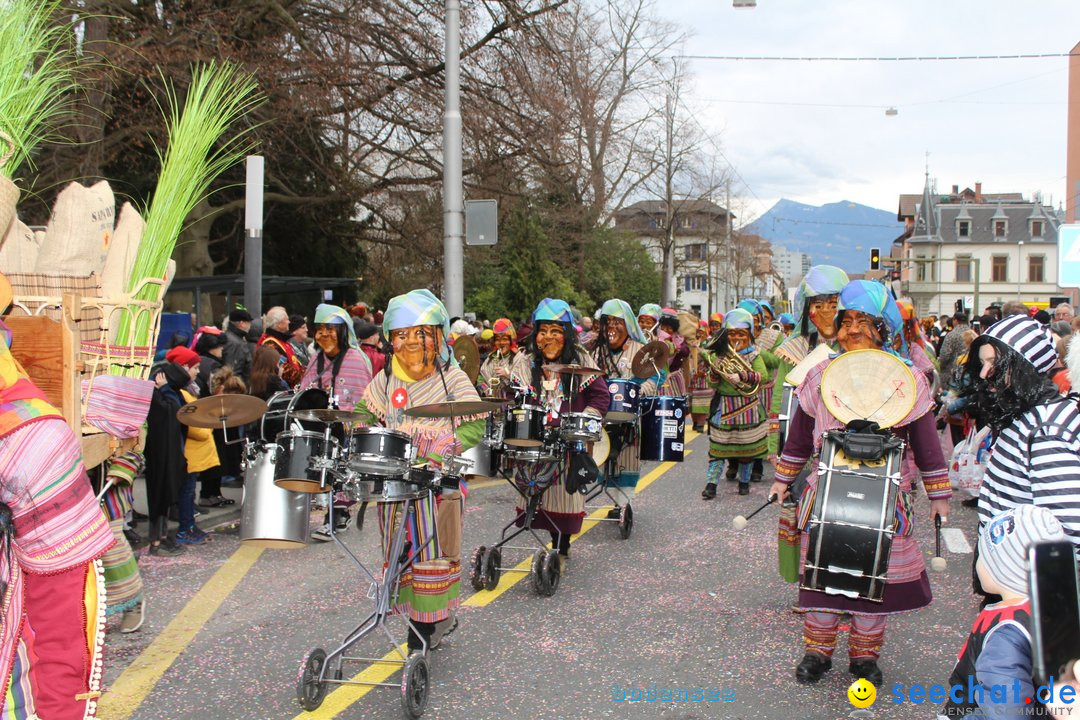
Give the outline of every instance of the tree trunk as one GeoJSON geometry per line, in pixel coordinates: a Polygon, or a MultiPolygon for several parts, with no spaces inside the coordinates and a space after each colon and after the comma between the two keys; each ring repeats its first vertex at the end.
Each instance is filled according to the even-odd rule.
{"type": "MultiPolygon", "coordinates": [[[[187,277],[213,275],[214,264],[209,251],[211,229],[217,214],[207,200],[203,198],[189,216],[185,227],[177,241],[172,257],[177,263],[176,277],[187,277]]],[[[179,312],[194,312],[195,303],[191,293],[175,293],[168,296],[165,310],[179,312]]],[[[213,322],[210,296],[204,293],[200,302],[203,317],[196,318],[197,325],[213,322]]]]}

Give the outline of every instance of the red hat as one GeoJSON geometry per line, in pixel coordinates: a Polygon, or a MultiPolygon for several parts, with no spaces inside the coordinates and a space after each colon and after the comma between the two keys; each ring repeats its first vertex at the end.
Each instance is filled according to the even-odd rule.
{"type": "Polygon", "coordinates": [[[170,350],[166,355],[166,359],[188,368],[198,366],[200,362],[200,357],[195,351],[183,346],[177,346],[170,350]]]}

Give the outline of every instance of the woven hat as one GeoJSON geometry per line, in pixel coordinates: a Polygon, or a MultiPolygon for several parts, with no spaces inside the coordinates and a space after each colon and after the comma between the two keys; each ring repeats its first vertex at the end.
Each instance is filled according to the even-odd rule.
{"type": "Polygon", "coordinates": [[[888,428],[902,421],[911,411],[915,403],[917,388],[915,377],[906,363],[895,355],[879,350],[867,349],[846,352],[837,357],[827,366],[822,378],[820,392],[826,409],[838,420],[846,425],[855,420],[864,420],[876,423],[880,428],[888,428]]]}
{"type": "Polygon", "coordinates": [[[1029,595],[1028,566],[1028,549],[1033,543],[1065,539],[1063,527],[1048,509],[1032,505],[1021,505],[996,515],[983,526],[978,542],[979,558],[996,581],[1004,587],[1022,595],[1029,595]]]}

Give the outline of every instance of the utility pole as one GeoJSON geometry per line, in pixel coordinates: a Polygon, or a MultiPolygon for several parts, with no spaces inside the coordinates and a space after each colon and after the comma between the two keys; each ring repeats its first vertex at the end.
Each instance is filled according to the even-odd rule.
{"type": "Polygon", "coordinates": [[[726,220],[725,225],[725,244],[728,263],[728,281],[725,287],[725,306],[723,310],[726,313],[735,304],[728,295],[732,293],[732,286],[735,276],[733,264],[734,256],[734,250],[732,244],[732,227],[730,193],[730,179],[725,180],[725,216],[726,220]]]}
{"type": "Polygon", "coordinates": [[[450,316],[461,316],[463,312],[463,260],[464,214],[462,168],[462,121],[460,109],[460,0],[445,0],[445,103],[443,119],[443,147],[444,275],[443,299],[450,316]]]}

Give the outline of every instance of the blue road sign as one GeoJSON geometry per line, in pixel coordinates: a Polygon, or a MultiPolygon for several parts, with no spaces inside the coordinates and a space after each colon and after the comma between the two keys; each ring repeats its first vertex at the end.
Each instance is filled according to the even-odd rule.
{"type": "Polygon", "coordinates": [[[1080,288],[1080,224],[1063,224],[1058,231],[1059,287],[1067,287],[1080,288]]]}

